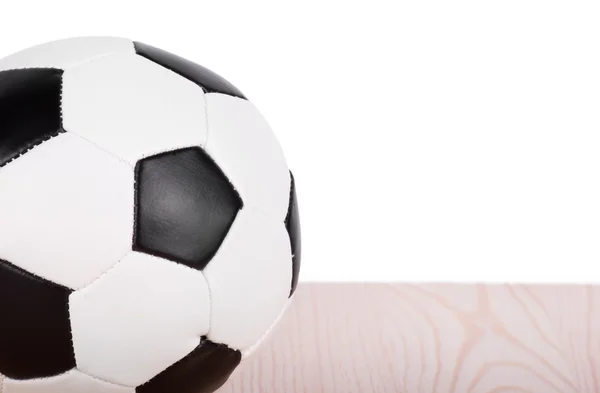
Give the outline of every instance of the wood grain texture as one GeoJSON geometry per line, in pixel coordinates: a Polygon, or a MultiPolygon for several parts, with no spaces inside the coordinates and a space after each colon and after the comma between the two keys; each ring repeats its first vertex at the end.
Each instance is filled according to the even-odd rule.
{"type": "Polygon", "coordinates": [[[592,286],[545,285],[373,284],[301,284],[294,302],[269,340],[254,355],[243,362],[220,393],[350,393],[354,392],[403,393],[600,393],[600,287],[592,286]]]}

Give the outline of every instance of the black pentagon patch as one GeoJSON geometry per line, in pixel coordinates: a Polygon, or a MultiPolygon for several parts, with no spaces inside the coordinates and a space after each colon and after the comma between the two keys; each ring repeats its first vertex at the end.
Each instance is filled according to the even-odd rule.
{"type": "Polygon", "coordinates": [[[219,93],[246,99],[242,92],[229,82],[214,72],[204,67],[166,51],[139,42],[135,42],[135,49],[137,54],[162,66],[176,73],[202,87],[206,93],[219,93]]]}
{"type": "Polygon", "coordinates": [[[292,173],[290,171],[291,181],[290,198],[288,210],[285,222],[286,228],[290,239],[293,258],[292,257],[293,271],[290,296],[292,296],[296,289],[298,281],[301,262],[301,232],[299,216],[299,212],[295,186],[295,181],[292,173]]]}
{"type": "Polygon", "coordinates": [[[224,384],[241,361],[241,355],[239,351],[230,349],[224,345],[214,343],[205,339],[198,347],[187,356],[158,375],[145,384],[140,386],[136,389],[136,393],[165,393],[169,392],[186,393],[213,393],[224,384]]]}
{"type": "Polygon", "coordinates": [[[0,72],[0,168],[23,153],[56,135],[62,131],[61,109],[62,70],[30,68],[26,69],[9,70],[0,72]]]}
{"type": "Polygon", "coordinates": [[[0,260],[0,310],[2,314],[0,322],[0,373],[12,379],[29,379],[53,376],[66,372],[76,366],[70,328],[68,301],[71,290],[43,279],[21,269],[4,260],[0,260]]]}
{"type": "Polygon", "coordinates": [[[134,250],[154,255],[180,263],[195,269],[201,270],[207,265],[220,246],[242,205],[241,199],[228,180],[211,158],[200,147],[192,147],[152,156],[139,161],[136,166],[136,206],[134,250]]]}

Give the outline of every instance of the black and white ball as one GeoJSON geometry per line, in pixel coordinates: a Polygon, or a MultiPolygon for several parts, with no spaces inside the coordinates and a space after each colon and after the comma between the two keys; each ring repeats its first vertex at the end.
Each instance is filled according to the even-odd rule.
{"type": "Polygon", "coordinates": [[[294,182],[278,142],[263,117],[236,87],[207,69],[162,50],[121,38],[77,38],[40,45],[0,60],[0,313],[0,392],[5,393],[211,393],[225,382],[240,361],[257,347],[275,325],[295,292],[300,262],[300,234],[294,182]]]}

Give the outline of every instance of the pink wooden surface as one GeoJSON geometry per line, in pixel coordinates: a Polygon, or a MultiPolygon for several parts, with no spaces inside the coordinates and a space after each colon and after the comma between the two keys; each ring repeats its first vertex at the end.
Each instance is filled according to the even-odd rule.
{"type": "Polygon", "coordinates": [[[241,365],[220,393],[335,393],[369,392],[434,393],[530,393],[596,393],[600,392],[600,288],[587,286],[460,285],[452,284],[410,285],[405,284],[303,284],[300,288],[294,303],[271,338],[256,354],[241,365]]]}

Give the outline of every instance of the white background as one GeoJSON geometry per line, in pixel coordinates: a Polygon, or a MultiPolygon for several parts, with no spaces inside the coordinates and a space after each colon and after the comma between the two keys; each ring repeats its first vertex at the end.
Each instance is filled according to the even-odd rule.
{"type": "Polygon", "coordinates": [[[600,281],[600,10],[597,2],[551,1],[404,1],[210,1],[53,1],[3,2],[0,29],[0,57],[48,40],[84,35],[117,35],[139,40],[194,60],[220,73],[243,90],[262,111],[278,135],[297,179],[303,226],[303,281],[408,281],[502,281],[561,282],[600,281]]]}

